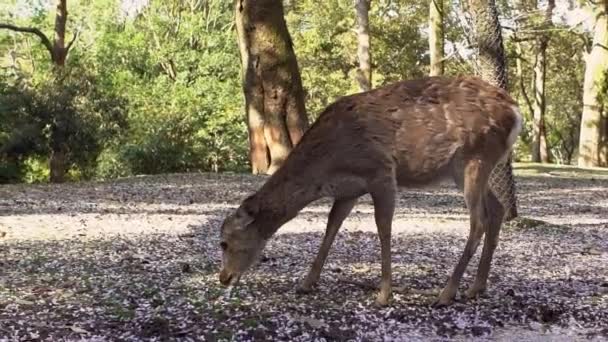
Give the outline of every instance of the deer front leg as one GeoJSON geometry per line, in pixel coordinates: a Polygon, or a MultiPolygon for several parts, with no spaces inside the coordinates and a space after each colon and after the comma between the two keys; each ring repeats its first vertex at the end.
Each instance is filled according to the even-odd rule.
{"type": "Polygon", "coordinates": [[[296,290],[296,292],[302,294],[309,293],[312,291],[312,287],[318,282],[324,264],[328,255],[329,251],[338,231],[346,217],[350,214],[358,199],[359,198],[352,198],[350,199],[337,199],[335,200],[329,215],[326,231],[321,245],[317,255],[306,277],[296,290]]]}
{"type": "Polygon", "coordinates": [[[487,280],[489,273],[492,259],[494,251],[498,244],[499,234],[501,227],[504,214],[504,210],[501,204],[492,192],[488,190],[485,203],[487,209],[486,211],[488,226],[484,228],[486,233],[482,253],[479,264],[476,277],[473,285],[467,290],[465,294],[467,298],[475,298],[478,294],[482,293],[486,290],[487,280]]]}
{"type": "Polygon", "coordinates": [[[391,270],[391,237],[392,221],[394,213],[395,203],[396,186],[394,180],[371,193],[374,205],[375,221],[377,226],[379,238],[381,246],[381,278],[380,289],[375,302],[377,306],[388,306],[391,294],[391,283],[392,279],[391,270]]]}

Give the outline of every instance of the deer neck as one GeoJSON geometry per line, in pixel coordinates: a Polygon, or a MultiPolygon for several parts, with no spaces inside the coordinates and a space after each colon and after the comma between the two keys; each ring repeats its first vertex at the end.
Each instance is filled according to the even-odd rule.
{"type": "Polygon", "coordinates": [[[299,170],[292,170],[288,165],[284,165],[284,167],[279,169],[254,196],[257,198],[259,205],[259,214],[256,218],[261,235],[265,238],[270,238],[283,225],[295,217],[299,212],[302,209],[311,202],[321,197],[318,191],[315,190],[319,187],[310,178],[306,176],[308,173],[303,168],[299,170]]]}

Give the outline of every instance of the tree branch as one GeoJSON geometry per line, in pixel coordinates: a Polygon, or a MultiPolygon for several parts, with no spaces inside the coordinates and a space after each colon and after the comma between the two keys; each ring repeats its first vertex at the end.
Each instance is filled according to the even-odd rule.
{"type": "Polygon", "coordinates": [[[76,41],[79,35],[80,31],[78,30],[76,30],[73,37],[66,47],[66,56],[69,53],[70,49],[75,41],[76,41]]]}
{"type": "Polygon", "coordinates": [[[53,46],[48,38],[43,32],[36,28],[25,27],[21,27],[15,26],[10,24],[0,23],[0,29],[6,29],[18,32],[35,34],[39,37],[42,43],[49,52],[53,55],[53,46]]]}

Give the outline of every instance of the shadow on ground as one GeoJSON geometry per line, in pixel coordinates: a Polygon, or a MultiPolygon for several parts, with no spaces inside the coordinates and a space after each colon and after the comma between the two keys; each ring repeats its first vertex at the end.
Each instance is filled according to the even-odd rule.
{"type": "MultiPolygon", "coordinates": [[[[375,285],[379,277],[379,250],[376,234],[365,232],[341,232],[333,248],[316,292],[308,296],[295,295],[294,288],[307,270],[323,235],[319,233],[288,233],[279,235],[269,243],[262,262],[244,279],[241,287],[227,298],[216,280],[219,261],[217,232],[207,225],[192,227],[190,232],[176,235],[117,236],[90,241],[70,240],[15,242],[5,244],[0,255],[2,269],[0,299],[0,334],[7,336],[34,334],[40,338],[92,337],[98,335],[113,339],[147,338],[176,339],[186,337],[205,336],[209,341],[224,338],[272,338],[296,340],[323,337],[333,340],[345,340],[363,337],[374,340],[383,336],[429,336],[448,337],[490,335],[494,329],[508,327],[569,327],[574,322],[589,335],[606,335],[605,327],[608,320],[606,251],[601,249],[608,237],[607,231],[595,227],[589,234],[570,229],[538,228],[528,231],[506,229],[496,254],[489,292],[483,297],[467,303],[459,299],[452,307],[433,310],[429,305],[434,297],[420,292],[435,291],[442,287],[464,245],[463,236],[436,234],[399,234],[393,238],[394,282],[398,290],[390,308],[378,309],[371,305],[376,291],[357,283],[375,285]]],[[[474,258],[461,286],[463,291],[471,281],[479,258],[474,258]]]]}
{"type": "MultiPolygon", "coordinates": [[[[316,292],[307,296],[295,295],[294,288],[303,277],[321,242],[329,201],[319,201],[303,211],[293,229],[284,231],[270,240],[261,263],[229,297],[217,282],[219,225],[228,210],[261,184],[262,178],[237,175],[175,175],[163,177],[142,177],[118,182],[74,184],[59,186],[8,186],[0,189],[0,230],[8,233],[0,249],[0,337],[11,339],[104,338],[110,340],[178,340],[203,337],[207,340],[238,339],[310,340],[321,337],[331,340],[377,340],[387,337],[415,340],[493,336],[499,331],[507,331],[506,340],[517,339],[525,331],[536,337],[608,337],[608,230],[606,226],[607,184],[592,179],[518,177],[520,213],[542,219],[560,216],[559,224],[542,223],[511,225],[504,229],[493,263],[488,294],[476,300],[465,302],[459,298],[451,308],[433,309],[428,305],[435,298],[429,294],[442,288],[464,247],[466,228],[448,232],[434,229],[432,220],[440,217],[461,224],[465,213],[461,197],[450,184],[436,189],[401,191],[396,216],[421,223],[420,230],[397,227],[393,240],[393,257],[395,293],[391,306],[380,310],[372,305],[380,272],[379,242],[371,227],[368,232],[354,229],[354,221],[373,222],[373,207],[366,196],[346,222],[333,247],[316,292]],[[75,223],[93,213],[102,224],[123,224],[122,228],[93,236],[56,235],[53,239],[43,239],[40,220],[75,223]],[[133,220],[131,215],[144,215],[146,220],[133,220]],[[297,232],[297,225],[307,225],[307,231],[297,232]],[[158,216],[168,217],[174,221],[157,221],[158,216]],[[118,215],[124,221],[108,221],[118,215]],[[160,231],[154,228],[174,222],[160,231]],[[16,230],[30,230],[23,236],[16,230]]],[[[481,245],[460,286],[463,291],[473,280],[481,245]]],[[[86,232],[93,229],[91,224],[79,228],[86,232]]]]}

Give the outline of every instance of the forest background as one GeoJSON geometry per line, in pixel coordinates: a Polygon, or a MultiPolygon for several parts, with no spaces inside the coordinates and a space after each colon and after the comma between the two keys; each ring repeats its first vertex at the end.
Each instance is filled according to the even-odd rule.
{"type": "MultiPolygon", "coordinates": [[[[244,65],[240,50],[238,4],[220,0],[87,0],[3,0],[0,6],[0,183],[106,179],[141,174],[206,171],[252,171],[244,88],[244,65]]],[[[345,1],[286,0],[271,10],[279,24],[284,18],[301,80],[304,118],[311,124],[326,105],[343,96],[399,80],[425,76],[430,73],[451,75],[479,73],[469,4],[476,1],[430,1],[397,0],[345,1]],[[440,71],[430,69],[440,61],[440,71]]],[[[608,39],[606,13],[608,3],[584,1],[496,1],[507,64],[508,90],[519,103],[526,121],[512,160],[591,166],[607,166],[608,160],[606,106],[608,102],[608,39]]]]}

